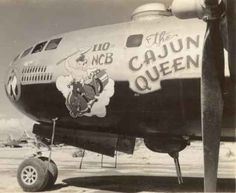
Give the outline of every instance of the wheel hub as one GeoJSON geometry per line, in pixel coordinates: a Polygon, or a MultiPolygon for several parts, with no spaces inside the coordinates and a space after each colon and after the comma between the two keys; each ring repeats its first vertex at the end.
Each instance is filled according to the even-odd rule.
{"type": "Polygon", "coordinates": [[[21,178],[22,182],[23,182],[27,185],[32,185],[36,182],[38,177],[38,173],[36,169],[34,167],[30,166],[26,166],[25,169],[24,167],[21,173],[21,178]]]}

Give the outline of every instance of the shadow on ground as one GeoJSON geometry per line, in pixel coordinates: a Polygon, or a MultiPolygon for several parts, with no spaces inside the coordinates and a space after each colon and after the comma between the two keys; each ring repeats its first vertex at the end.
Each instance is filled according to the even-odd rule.
{"type": "MultiPolygon", "coordinates": [[[[159,191],[168,192],[203,192],[203,178],[192,178],[188,177],[184,178],[184,185],[178,185],[176,177],[169,177],[147,176],[98,176],[96,177],[82,177],[70,178],[63,180],[66,186],[73,186],[82,188],[86,188],[100,190],[105,190],[119,192],[139,192],[143,191],[152,192],[161,192],[159,191]]],[[[235,179],[218,179],[218,192],[235,192],[235,179]]]]}

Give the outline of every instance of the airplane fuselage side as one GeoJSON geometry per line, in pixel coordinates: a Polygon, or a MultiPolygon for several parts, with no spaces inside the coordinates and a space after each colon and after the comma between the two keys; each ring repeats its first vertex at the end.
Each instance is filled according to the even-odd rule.
{"type": "MultiPolygon", "coordinates": [[[[124,134],[141,137],[155,133],[171,133],[175,135],[201,136],[200,125],[200,89],[201,53],[204,36],[205,24],[199,20],[182,21],[172,17],[164,17],[160,19],[145,21],[135,21],[81,30],[55,36],[47,40],[47,45],[50,40],[62,38],[56,49],[43,50],[18,59],[12,63],[6,83],[6,92],[12,103],[25,114],[42,123],[51,123],[51,118],[59,117],[57,124],[65,127],[124,134]]],[[[233,95],[227,73],[226,72],[225,97],[225,106],[222,136],[227,137],[233,136],[235,127],[232,106],[233,95]]]]}

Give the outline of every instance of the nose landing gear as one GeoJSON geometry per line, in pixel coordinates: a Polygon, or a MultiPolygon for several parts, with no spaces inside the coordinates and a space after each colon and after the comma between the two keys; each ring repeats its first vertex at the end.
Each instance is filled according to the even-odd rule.
{"type": "Polygon", "coordinates": [[[58,174],[58,170],[56,165],[51,159],[49,165],[49,169],[48,166],[48,158],[46,157],[32,157],[23,161],[20,165],[17,172],[17,180],[22,189],[27,192],[36,192],[51,188],[53,186],[57,179],[58,174]]]}
{"type": "Polygon", "coordinates": [[[35,144],[37,148],[40,148],[40,144],[47,147],[50,153],[48,158],[46,157],[42,157],[41,155],[42,153],[38,151],[37,152],[34,156],[27,159],[22,162],[18,168],[17,173],[17,180],[22,189],[27,192],[35,192],[42,191],[46,189],[50,189],[53,186],[57,179],[58,175],[58,171],[57,167],[55,163],[51,158],[52,151],[51,146],[53,145],[55,130],[56,119],[53,119],[53,130],[51,140],[51,145],[47,145],[46,143],[37,140],[36,144],[35,144]]]}
{"type": "Polygon", "coordinates": [[[44,163],[47,168],[49,178],[45,187],[45,189],[49,189],[52,188],[52,187],[55,183],[57,179],[58,175],[58,170],[57,166],[53,160],[50,160],[50,163],[49,163],[49,159],[46,157],[39,157],[39,159],[41,159],[44,163]],[[47,165],[49,164],[49,166],[47,165]]]}
{"type": "Polygon", "coordinates": [[[40,159],[32,157],[23,161],[20,165],[17,172],[17,180],[22,189],[27,192],[32,192],[41,191],[46,187],[49,177],[46,167],[43,161],[40,159]]]}

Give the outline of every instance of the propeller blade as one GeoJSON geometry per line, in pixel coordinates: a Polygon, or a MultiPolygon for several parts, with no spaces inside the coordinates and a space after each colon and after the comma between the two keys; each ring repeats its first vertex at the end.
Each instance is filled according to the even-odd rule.
{"type": "Polygon", "coordinates": [[[227,42],[228,46],[228,54],[229,64],[230,76],[233,82],[234,90],[236,86],[236,48],[236,35],[235,37],[236,31],[236,21],[235,23],[236,17],[236,1],[234,0],[227,0],[226,3],[227,9],[226,13],[227,17],[228,37],[229,40],[231,40],[227,42]]]}
{"type": "MultiPolygon", "coordinates": [[[[207,26],[205,37],[203,50],[201,84],[201,111],[202,127],[202,131],[204,154],[204,192],[216,192],[217,177],[218,163],[220,142],[221,130],[221,126],[223,110],[223,95],[224,69],[224,60],[223,43],[220,31],[220,18],[206,18],[207,26]]],[[[218,4],[217,0],[205,0],[206,9],[218,4]]]]}

